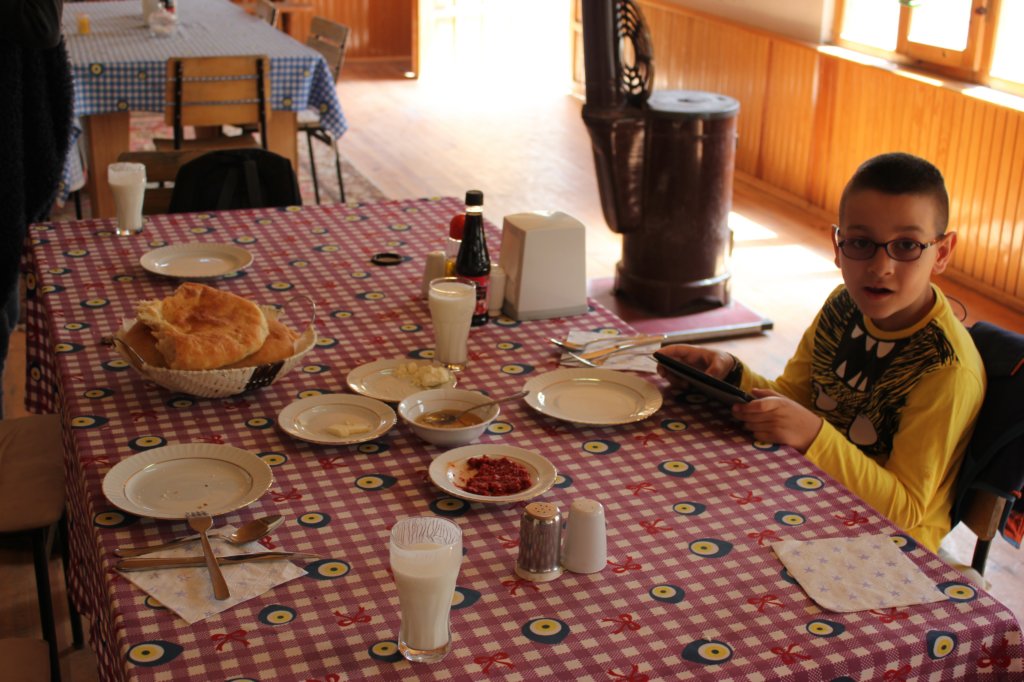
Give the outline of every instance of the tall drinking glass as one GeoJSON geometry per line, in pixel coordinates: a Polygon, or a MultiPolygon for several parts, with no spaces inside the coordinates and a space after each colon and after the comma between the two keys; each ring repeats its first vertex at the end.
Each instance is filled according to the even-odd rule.
{"type": "Polygon", "coordinates": [[[398,637],[398,649],[406,659],[416,662],[434,662],[442,660],[452,647],[449,617],[451,604],[462,559],[462,532],[457,524],[447,519],[430,516],[402,518],[392,527],[390,539],[390,564],[398,590],[401,616],[401,624],[398,637]]]}
{"type": "Polygon", "coordinates": [[[459,371],[465,368],[468,358],[468,337],[476,302],[475,283],[455,277],[444,277],[431,280],[428,295],[428,303],[435,334],[435,359],[441,364],[454,371],[459,371]]]}
{"type": "Polygon", "coordinates": [[[116,234],[121,235],[132,235],[142,231],[143,223],[143,204],[146,181],[146,168],[142,163],[119,162],[108,165],[108,181],[114,200],[117,217],[116,234]]]}

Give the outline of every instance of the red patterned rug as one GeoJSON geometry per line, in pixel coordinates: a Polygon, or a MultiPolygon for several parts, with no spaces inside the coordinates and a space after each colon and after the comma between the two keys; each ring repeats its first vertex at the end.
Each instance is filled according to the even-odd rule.
{"type": "MultiPolygon", "coordinates": [[[[131,116],[130,150],[153,150],[152,138],[173,138],[172,129],[164,124],[162,114],[135,112],[131,116]]],[[[313,140],[313,147],[319,183],[321,204],[338,203],[340,199],[334,164],[333,152],[326,144],[313,140]]],[[[342,153],[342,174],[347,202],[354,202],[380,200],[386,197],[376,186],[349,163],[342,153]]],[[[304,205],[316,204],[305,133],[300,133],[298,138],[299,164],[298,181],[304,205]]],[[[75,220],[75,203],[69,200],[65,207],[55,207],[51,217],[55,220],[75,220]]],[[[82,215],[87,218],[91,215],[87,193],[83,191],[81,195],[82,215]]],[[[344,137],[340,147],[344,150],[344,137]]]]}

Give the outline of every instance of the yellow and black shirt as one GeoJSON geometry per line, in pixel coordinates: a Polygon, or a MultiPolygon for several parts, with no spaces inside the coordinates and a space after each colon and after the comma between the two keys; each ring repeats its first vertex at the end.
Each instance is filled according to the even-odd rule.
{"type": "Polygon", "coordinates": [[[742,389],[769,388],[799,402],[823,418],[825,423],[805,456],[934,552],[950,527],[950,511],[956,475],[985,393],[985,377],[982,362],[966,329],[954,315],[944,294],[933,284],[936,300],[928,315],[912,327],[896,331],[881,331],[862,315],[843,285],[831,294],[780,377],[774,383],[748,370],[743,373],[742,389]]]}

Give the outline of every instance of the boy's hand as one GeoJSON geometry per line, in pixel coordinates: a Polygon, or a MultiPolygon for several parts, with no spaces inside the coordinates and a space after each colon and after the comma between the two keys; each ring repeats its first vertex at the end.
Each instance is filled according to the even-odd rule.
{"type": "MultiPolygon", "coordinates": [[[[692,366],[717,379],[723,379],[734,367],[736,360],[730,353],[684,344],[676,344],[661,348],[659,352],[692,366]]],[[[684,388],[688,386],[687,382],[663,367],[659,366],[657,372],[676,387],[684,388]]]]}
{"type": "Polygon", "coordinates": [[[821,429],[822,421],[820,417],[796,402],[773,391],[765,389],[753,389],[752,393],[757,399],[751,402],[733,405],[732,413],[759,441],[788,445],[804,454],[821,429]]]}

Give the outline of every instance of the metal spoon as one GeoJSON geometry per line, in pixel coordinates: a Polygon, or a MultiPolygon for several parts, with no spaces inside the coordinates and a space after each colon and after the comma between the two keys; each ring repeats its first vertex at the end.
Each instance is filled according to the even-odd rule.
{"type": "MultiPolygon", "coordinates": [[[[260,539],[278,527],[284,521],[284,517],[279,514],[256,519],[245,524],[230,534],[208,533],[209,538],[217,537],[235,545],[240,545],[260,539]]],[[[140,547],[117,548],[114,553],[117,557],[137,557],[153,552],[175,547],[201,539],[198,535],[189,535],[164,543],[140,547]]]]}
{"type": "Polygon", "coordinates": [[[481,408],[521,398],[529,395],[530,391],[523,390],[516,393],[503,397],[490,400],[473,406],[459,412],[449,412],[441,413],[437,412],[424,415],[422,421],[434,425],[445,425],[453,423],[466,414],[481,408]]]}

